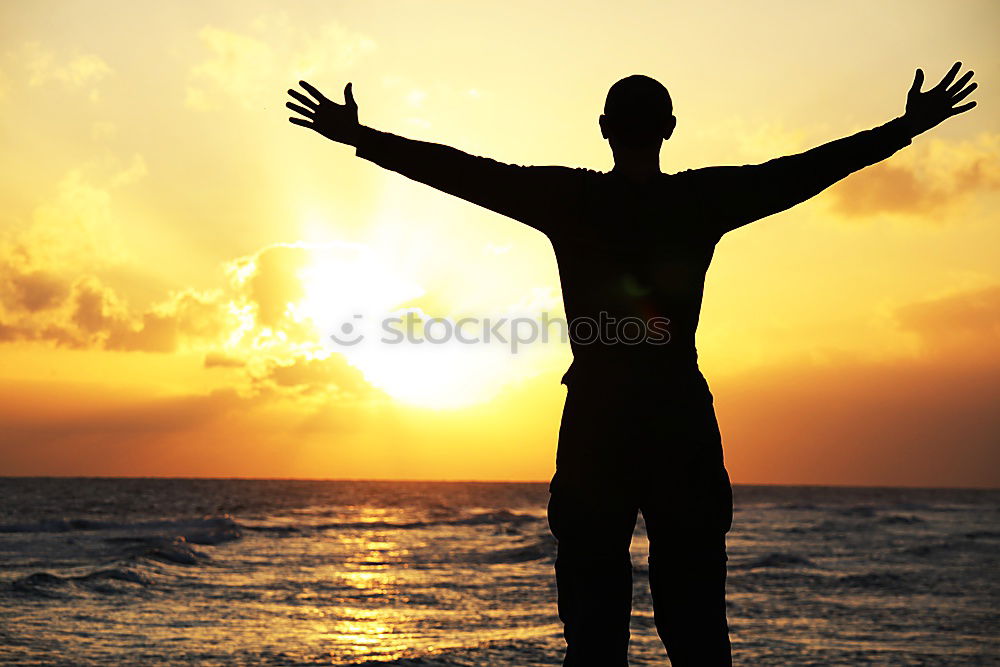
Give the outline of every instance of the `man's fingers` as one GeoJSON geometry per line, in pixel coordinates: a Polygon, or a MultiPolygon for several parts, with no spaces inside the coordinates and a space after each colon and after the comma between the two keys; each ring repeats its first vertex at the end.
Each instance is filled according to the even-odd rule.
{"type": "Polygon", "coordinates": [[[358,106],[353,96],[352,83],[348,82],[345,87],[344,91],[345,103],[347,107],[357,110],[358,106]]]}
{"type": "Polygon", "coordinates": [[[310,108],[315,109],[319,106],[317,103],[306,96],[292,89],[288,89],[288,94],[301,103],[306,106],[310,108]]]}
{"type": "Polygon", "coordinates": [[[973,101],[957,107],[951,110],[950,115],[953,116],[962,113],[971,109],[975,107],[977,103],[973,101]]]}
{"type": "Polygon", "coordinates": [[[947,88],[951,84],[961,67],[962,62],[956,62],[941,81],[935,88],[935,90],[942,90],[947,88]]]}
{"type": "Polygon", "coordinates": [[[314,125],[312,122],[300,118],[294,117],[290,117],[288,120],[293,124],[301,126],[308,128],[313,129],[314,125]]]}
{"type": "Polygon", "coordinates": [[[311,95],[321,104],[329,101],[321,92],[306,81],[300,81],[299,84],[311,95]]]}
{"type": "Polygon", "coordinates": [[[914,80],[911,86],[910,93],[919,93],[923,83],[924,79],[924,74],[922,69],[918,68],[915,73],[914,80]]]}
{"type": "Polygon", "coordinates": [[[967,72],[945,91],[948,95],[953,95],[962,89],[965,85],[972,77],[975,72],[971,70],[967,72]]]}
{"type": "Polygon", "coordinates": [[[296,112],[306,117],[307,118],[312,119],[316,116],[314,111],[298,105],[291,102],[287,102],[285,106],[291,110],[296,112]]]}
{"type": "Polygon", "coordinates": [[[978,85],[977,83],[973,83],[957,94],[952,97],[952,102],[953,104],[958,102],[965,98],[975,90],[977,89],[978,85]]]}

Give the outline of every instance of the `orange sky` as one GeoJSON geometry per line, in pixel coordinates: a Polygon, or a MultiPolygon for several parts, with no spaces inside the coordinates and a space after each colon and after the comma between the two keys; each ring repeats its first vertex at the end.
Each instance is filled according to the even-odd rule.
{"type": "Polygon", "coordinates": [[[671,89],[679,124],[663,153],[663,170],[763,161],[880,124],[900,113],[915,66],[935,82],[956,59],[976,70],[978,108],[923,136],[887,162],[862,171],[808,203],[726,235],[709,273],[698,346],[714,394],[733,482],[963,486],[1000,486],[1000,159],[998,9],[993,2],[693,3],[607,3],[192,3],[23,1],[0,5],[0,199],[0,474],[231,476],[546,480],[552,473],[568,348],[558,343],[529,345],[516,354],[497,346],[367,346],[337,351],[322,336],[352,313],[414,309],[428,317],[484,317],[561,311],[555,260],[544,235],[401,178],[286,122],[285,89],[305,77],[336,98],[350,79],[365,124],[511,162],[611,168],[596,122],[608,85],[630,73],[649,73],[671,89]]]}

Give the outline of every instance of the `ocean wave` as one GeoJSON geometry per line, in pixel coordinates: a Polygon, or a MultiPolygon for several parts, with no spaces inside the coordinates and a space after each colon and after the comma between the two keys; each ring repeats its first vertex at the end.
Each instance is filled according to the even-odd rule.
{"type": "Polygon", "coordinates": [[[480,641],[471,646],[429,650],[420,655],[414,655],[387,660],[363,660],[346,664],[342,667],[481,667],[485,665],[518,665],[522,667],[539,667],[543,665],[561,664],[564,651],[564,646],[560,637],[561,631],[554,628],[548,636],[536,637],[520,637],[516,639],[480,641]]]}
{"type": "Polygon", "coordinates": [[[889,525],[910,525],[926,523],[925,520],[913,515],[889,515],[879,518],[878,523],[889,525]]]}
{"type": "Polygon", "coordinates": [[[244,530],[257,532],[261,532],[279,534],[299,534],[304,531],[301,527],[292,525],[266,525],[242,523],[238,526],[244,530]]]}
{"type": "Polygon", "coordinates": [[[902,592],[911,589],[913,585],[910,579],[899,574],[891,572],[873,572],[861,574],[838,576],[835,581],[837,586],[870,590],[876,590],[882,592],[902,592]]]}
{"type": "Polygon", "coordinates": [[[9,587],[15,592],[39,597],[54,598],[68,598],[88,593],[116,594],[125,592],[134,587],[145,588],[153,585],[153,578],[136,568],[122,567],[112,567],[80,575],[58,575],[47,572],[37,572],[12,581],[9,587]]]}
{"type": "Polygon", "coordinates": [[[553,559],[555,554],[555,542],[549,539],[535,541],[529,544],[487,551],[482,553],[474,553],[468,554],[466,560],[472,562],[484,564],[516,564],[549,559],[553,559]]]}
{"type": "Polygon", "coordinates": [[[1000,531],[980,530],[966,533],[963,535],[969,539],[978,539],[982,538],[991,539],[995,539],[1000,538],[1000,531]]]}
{"type": "Polygon", "coordinates": [[[868,518],[873,518],[877,516],[877,508],[869,505],[861,505],[859,506],[855,506],[839,508],[836,511],[837,514],[847,517],[868,518]]]}
{"type": "MultiPolygon", "coordinates": [[[[218,517],[206,517],[197,519],[160,520],[133,522],[115,522],[84,519],[64,519],[44,521],[33,523],[0,525],[0,533],[33,533],[87,531],[127,532],[134,533],[150,532],[180,536],[190,543],[205,545],[212,545],[235,540],[241,537],[240,527],[232,517],[227,515],[218,517]]],[[[128,540],[132,538],[125,537],[120,539],[128,540]]],[[[120,538],[108,538],[114,540],[120,538]]]]}
{"type": "Polygon", "coordinates": [[[890,509],[901,511],[934,511],[939,508],[937,506],[925,503],[905,502],[897,502],[892,505],[890,509]]]}
{"type": "Polygon", "coordinates": [[[518,513],[505,509],[473,513],[468,517],[448,522],[452,525],[474,525],[498,523],[519,523],[540,520],[540,518],[531,514],[523,513],[518,513]]]}
{"type": "Polygon", "coordinates": [[[871,523],[826,519],[808,526],[795,526],[779,529],[780,532],[791,534],[818,533],[834,534],[853,533],[860,531],[866,531],[871,530],[875,527],[871,523]]]}
{"type": "Polygon", "coordinates": [[[987,540],[998,538],[1000,534],[990,531],[977,531],[954,536],[950,539],[947,539],[924,543],[901,549],[897,552],[906,556],[925,557],[930,557],[942,554],[965,553],[986,553],[991,554],[996,551],[996,546],[987,540]]]}
{"type": "Polygon", "coordinates": [[[747,562],[731,564],[728,566],[732,569],[784,568],[797,568],[801,567],[810,568],[818,567],[809,559],[799,555],[790,553],[773,552],[761,557],[747,562]]]}
{"type": "Polygon", "coordinates": [[[171,538],[149,538],[141,541],[138,552],[133,555],[149,558],[168,563],[184,565],[196,565],[211,560],[209,555],[196,549],[182,536],[171,538]]]}

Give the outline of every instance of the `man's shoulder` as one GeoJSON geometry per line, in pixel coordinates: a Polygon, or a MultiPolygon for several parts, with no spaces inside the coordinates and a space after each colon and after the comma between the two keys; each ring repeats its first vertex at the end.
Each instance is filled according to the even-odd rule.
{"type": "Polygon", "coordinates": [[[716,166],[707,166],[684,169],[676,172],[667,173],[666,176],[671,179],[680,180],[690,180],[713,176],[724,172],[735,167],[727,166],[716,166]]]}
{"type": "Polygon", "coordinates": [[[740,165],[719,165],[685,169],[674,173],[667,174],[668,182],[677,189],[681,189],[694,194],[698,193],[705,194],[716,194],[738,182],[747,167],[740,165]]]}
{"type": "Polygon", "coordinates": [[[560,174],[572,177],[592,177],[605,175],[607,173],[595,170],[591,168],[574,166],[536,166],[531,169],[542,170],[554,174],[560,174]]]}
{"type": "Polygon", "coordinates": [[[523,166],[517,165],[516,167],[526,173],[542,179],[552,181],[556,180],[569,181],[581,181],[601,174],[600,172],[584,167],[578,167],[551,165],[539,165],[523,166]]]}

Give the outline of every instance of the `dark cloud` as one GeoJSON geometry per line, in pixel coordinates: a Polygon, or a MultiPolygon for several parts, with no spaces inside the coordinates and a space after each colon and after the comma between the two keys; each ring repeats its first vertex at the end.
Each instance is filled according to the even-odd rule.
{"type": "Polygon", "coordinates": [[[70,285],[60,277],[47,271],[35,270],[24,272],[9,270],[2,275],[6,287],[2,292],[4,305],[9,309],[14,311],[21,310],[31,312],[41,311],[53,308],[61,304],[66,298],[70,291],[70,285]]]}
{"type": "Polygon", "coordinates": [[[178,350],[182,341],[201,342],[213,342],[218,340],[227,332],[227,321],[222,303],[216,294],[204,295],[188,290],[173,295],[169,300],[141,314],[137,322],[117,320],[109,329],[103,347],[113,350],[169,353],[178,350]]]}
{"type": "Polygon", "coordinates": [[[95,278],[83,278],[75,286],[73,300],[72,322],[78,326],[80,330],[88,334],[98,333],[120,325],[120,318],[117,314],[121,309],[112,290],[100,284],[95,278]]]}
{"type": "Polygon", "coordinates": [[[259,392],[290,392],[304,394],[327,393],[335,393],[357,397],[372,394],[373,390],[360,371],[349,364],[341,355],[334,354],[324,358],[313,358],[299,356],[289,361],[268,360],[263,369],[251,372],[251,377],[259,392]]]}
{"type": "Polygon", "coordinates": [[[35,329],[15,323],[8,323],[0,322],[0,342],[14,342],[24,340],[33,340],[35,336],[35,329]]]}
{"type": "Polygon", "coordinates": [[[179,323],[173,315],[150,312],[142,313],[138,326],[125,325],[112,328],[108,333],[104,347],[109,350],[169,353],[176,351],[178,347],[179,335],[179,323]]]}
{"type": "Polygon", "coordinates": [[[16,321],[0,322],[0,343],[10,343],[24,341],[44,341],[68,348],[79,349],[86,346],[86,341],[74,330],[55,324],[38,326],[34,324],[22,320],[16,321]]]}
{"type": "Polygon", "coordinates": [[[241,358],[232,356],[219,352],[209,352],[204,359],[204,368],[242,368],[246,366],[246,360],[241,358]]]}

